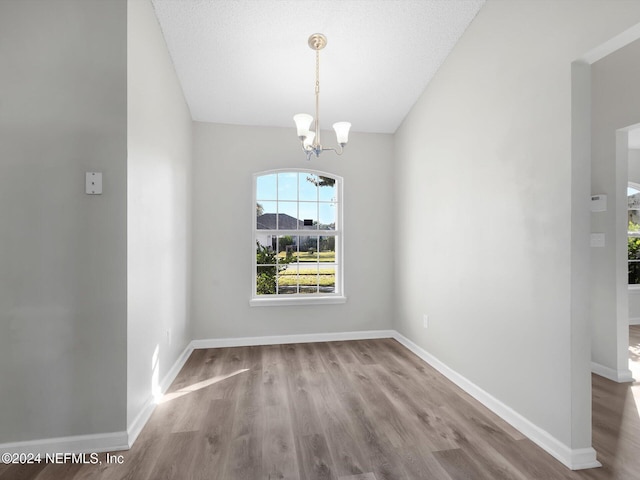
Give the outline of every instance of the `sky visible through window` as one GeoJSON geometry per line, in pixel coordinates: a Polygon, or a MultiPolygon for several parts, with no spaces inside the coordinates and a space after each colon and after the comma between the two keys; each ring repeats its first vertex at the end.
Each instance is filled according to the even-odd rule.
{"type": "Polygon", "coordinates": [[[316,223],[323,225],[335,224],[336,214],[336,184],[320,186],[320,177],[316,174],[305,172],[285,172],[264,175],[257,178],[256,193],[256,201],[262,206],[264,213],[283,213],[300,220],[309,219],[316,223]]]}

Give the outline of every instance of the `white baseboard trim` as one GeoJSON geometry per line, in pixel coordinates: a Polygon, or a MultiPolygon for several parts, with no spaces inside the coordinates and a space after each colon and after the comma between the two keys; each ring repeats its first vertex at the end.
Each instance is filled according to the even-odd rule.
{"type": "Polygon", "coordinates": [[[596,374],[603,377],[618,383],[625,383],[634,381],[631,370],[627,369],[618,370],[612,369],[596,362],[591,361],[591,371],[596,374]]]}
{"type": "Polygon", "coordinates": [[[596,451],[592,448],[572,449],[479,387],[398,332],[395,332],[394,338],[399,342],[481,403],[510,424],[559,461],[572,470],[600,467],[601,465],[596,459],[596,451]]]}
{"type": "Polygon", "coordinates": [[[105,452],[127,450],[129,447],[128,443],[127,432],[122,431],[110,433],[85,435],[70,436],[0,444],[0,453],[36,454],[73,453],[77,454],[95,452],[105,452]]]}
{"type": "Polygon", "coordinates": [[[336,341],[360,340],[386,338],[393,338],[396,333],[394,330],[374,330],[370,331],[340,332],[330,333],[303,334],[253,337],[226,338],[193,340],[190,345],[195,349],[247,346],[255,346],[300,343],[306,343],[336,341]]]}
{"type": "Polygon", "coordinates": [[[128,443],[128,447],[131,448],[151,416],[157,404],[153,398],[149,398],[145,403],[142,409],[128,427],[127,429],[128,443]]]}
{"type": "Polygon", "coordinates": [[[629,325],[640,325],[640,317],[631,317],[633,318],[629,318],[629,325]]]}
{"type": "Polygon", "coordinates": [[[602,465],[596,458],[596,451],[592,447],[572,450],[565,446],[570,454],[571,461],[571,465],[564,464],[573,470],[578,470],[602,467],[602,465]]]}
{"type": "MultiPolygon", "coordinates": [[[[128,440],[128,447],[131,448],[154,411],[157,404],[155,398],[149,397],[144,406],[135,418],[127,428],[128,440]]],[[[176,360],[171,368],[163,378],[159,385],[161,394],[164,394],[176,377],[193,351],[193,348],[190,342],[187,346],[176,360]]]]}
{"type": "Polygon", "coordinates": [[[176,360],[173,365],[165,375],[161,381],[160,384],[161,393],[164,394],[171,385],[186,362],[194,349],[190,342],[176,360]]]}

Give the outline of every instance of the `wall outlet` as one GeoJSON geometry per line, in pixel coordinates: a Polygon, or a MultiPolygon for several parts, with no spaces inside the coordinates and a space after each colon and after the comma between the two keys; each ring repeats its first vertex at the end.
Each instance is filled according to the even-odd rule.
{"type": "Polygon", "coordinates": [[[423,314],[423,324],[424,328],[428,328],[428,316],[427,314],[423,314]]]}
{"type": "Polygon", "coordinates": [[[166,329],[166,333],[167,343],[169,345],[171,345],[171,331],[169,328],[167,331],[166,329]]]}

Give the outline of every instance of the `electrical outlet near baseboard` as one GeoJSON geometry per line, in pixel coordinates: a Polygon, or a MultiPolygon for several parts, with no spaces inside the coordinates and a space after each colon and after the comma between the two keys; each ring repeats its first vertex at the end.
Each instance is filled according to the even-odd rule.
{"type": "Polygon", "coordinates": [[[423,324],[424,328],[428,328],[428,316],[427,314],[423,314],[423,324]]]}

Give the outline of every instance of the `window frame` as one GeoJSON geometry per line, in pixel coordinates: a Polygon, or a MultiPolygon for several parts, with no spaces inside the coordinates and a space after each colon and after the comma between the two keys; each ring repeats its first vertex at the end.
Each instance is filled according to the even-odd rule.
{"type": "MultiPolygon", "coordinates": [[[[640,191],[640,184],[635,182],[629,181],[626,186],[636,190],[640,191]]],[[[640,237],[640,232],[629,232],[627,228],[627,238],[636,238],[640,237]]],[[[640,291],[640,283],[636,284],[632,284],[628,283],[628,290],[635,290],[640,291]]],[[[628,268],[632,261],[628,257],[628,250],[627,252],[627,262],[628,268]]],[[[628,208],[628,210],[640,210],[640,209],[632,209],[628,208]]],[[[640,261],[635,261],[632,263],[637,263],[640,261]]]]}
{"type": "MultiPolygon", "coordinates": [[[[253,306],[317,305],[345,303],[347,299],[345,295],[344,268],[344,178],[333,173],[307,168],[280,168],[253,173],[252,178],[252,189],[251,218],[252,223],[251,248],[252,255],[251,294],[249,304],[253,306]],[[256,242],[259,234],[306,236],[304,232],[310,233],[310,230],[286,230],[258,229],[256,219],[257,190],[258,178],[263,176],[283,173],[305,173],[332,178],[336,183],[336,210],[335,229],[327,236],[325,230],[316,230],[317,237],[328,236],[335,236],[335,293],[323,293],[305,294],[297,293],[289,294],[257,295],[257,286],[256,242]]],[[[301,202],[299,198],[295,201],[299,208],[301,202]]]]}

